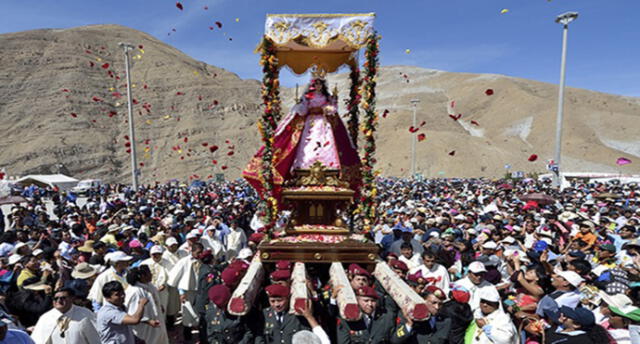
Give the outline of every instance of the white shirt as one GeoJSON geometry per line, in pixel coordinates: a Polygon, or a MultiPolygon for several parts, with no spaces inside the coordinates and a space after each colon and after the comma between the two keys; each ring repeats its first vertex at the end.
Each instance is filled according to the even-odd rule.
{"type": "Polygon", "coordinates": [[[230,232],[227,236],[227,259],[230,260],[234,258],[242,248],[246,247],[247,243],[247,239],[244,230],[238,227],[234,228],[230,228],[230,232]]]}
{"type": "Polygon", "coordinates": [[[438,263],[434,263],[432,269],[428,269],[424,264],[422,264],[412,270],[409,270],[409,274],[413,274],[417,272],[417,271],[421,271],[424,278],[433,278],[437,280],[433,284],[437,287],[441,289],[447,295],[449,294],[450,286],[450,279],[449,274],[446,268],[438,263]]]}
{"type": "Polygon", "coordinates": [[[484,315],[478,308],[474,313],[474,319],[484,319],[488,323],[484,326],[490,326],[489,336],[485,331],[478,327],[472,341],[473,344],[515,344],[519,343],[519,340],[516,328],[511,320],[510,316],[500,309],[498,309],[488,315],[484,315]]]}
{"type": "Polygon", "coordinates": [[[99,304],[103,304],[104,298],[103,299],[102,289],[105,284],[112,281],[119,281],[122,285],[125,290],[128,286],[126,279],[126,274],[121,275],[123,276],[118,275],[113,267],[110,267],[99,275],[96,279],[90,290],[88,295],[88,299],[99,304]]]}
{"type": "Polygon", "coordinates": [[[96,330],[96,315],[90,310],[80,306],[72,305],[70,309],[64,314],[54,308],[45,313],[38,319],[31,337],[36,344],[90,344],[99,342],[99,337],[96,330]],[[63,317],[69,318],[69,323],[66,325],[59,321],[63,317]],[[65,336],[62,337],[61,326],[65,326],[65,336]]]}
{"type": "Polygon", "coordinates": [[[400,255],[398,259],[406,264],[409,269],[410,270],[414,269],[422,265],[422,259],[420,255],[420,254],[415,253],[411,258],[407,258],[403,255],[400,255]]]}

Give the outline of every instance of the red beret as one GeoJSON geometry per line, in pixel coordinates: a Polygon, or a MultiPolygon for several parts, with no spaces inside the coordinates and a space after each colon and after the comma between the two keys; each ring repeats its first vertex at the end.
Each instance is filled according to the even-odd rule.
{"type": "Polygon", "coordinates": [[[288,297],[290,291],[288,287],[276,284],[266,286],[265,290],[268,296],[271,297],[288,297]]]}
{"type": "Polygon", "coordinates": [[[221,285],[214,285],[208,290],[208,294],[209,300],[213,302],[218,308],[223,309],[226,307],[228,302],[231,297],[231,293],[229,288],[225,285],[219,284],[221,285]]]}
{"type": "Polygon", "coordinates": [[[232,267],[226,267],[228,268],[224,269],[221,275],[221,278],[223,282],[226,286],[232,286],[236,285],[239,281],[241,277],[242,273],[238,270],[232,267]]]}
{"type": "Polygon", "coordinates": [[[291,278],[291,274],[289,270],[275,270],[275,271],[271,273],[270,278],[274,281],[287,281],[291,278]]]}
{"type": "Polygon", "coordinates": [[[430,285],[426,287],[426,291],[427,291],[433,294],[440,299],[445,299],[446,297],[443,291],[439,288],[433,285],[430,285]]]}
{"type": "Polygon", "coordinates": [[[209,249],[205,250],[197,257],[200,260],[206,260],[208,258],[212,257],[212,251],[209,249]]]}
{"type": "Polygon", "coordinates": [[[420,284],[426,284],[426,281],[422,274],[422,272],[423,271],[419,270],[413,274],[408,275],[407,278],[410,281],[420,284]]]}
{"type": "Polygon", "coordinates": [[[240,260],[234,260],[234,261],[230,263],[228,267],[241,271],[246,271],[248,268],[250,266],[246,263],[240,260]]]}
{"type": "Polygon", "coordinates": [[[453,299],[460,303],[468,303],[470,299],[470,294],[466,288],[459,286],[454,286],[451,292],[453,299]]]}
{"type": "Polygon", "coordinates": [[[350,273],[354,275],[363,275],[369,277],[371,276],[369,272],[357,264],[353,263],[349,265],[348,269],[349,273],[350,273]]]}
{"type": "Polygon", "coordinates": [[[258,244],[264,239],[265,235],[265,233],[254,233],[250,235],[249,240],[251,242],[258,244]]]}
{"type": "Polygon", "coordinates": [[[279,270],[290,270],[292,266],[292,264],[290,261],[286,260],[281,260],[276,263],[276,269],[279,270]]]}
{"type": "Polygon", "coordinates": [[[398,259],[398,256],[394,253],[389,253],[387,256],[387,258],[398,259]]]}
{"type": "Polygon", "coordinates": [[[357,296],[367,297],[371,297],[375,299],[378,299],[379,297],[378,293],[376,291],[373,287],[368,286],[364,286],[364,287],[359,288],[355,291],[357,296]]]}
{"type": "Polygon", "coordinates": [[[393,260],[390,264],[391,267],[395,269],[398,269],[404,272],[406,272],[409,270],[407,265],[403,262],[399,260],[393,260]]]}

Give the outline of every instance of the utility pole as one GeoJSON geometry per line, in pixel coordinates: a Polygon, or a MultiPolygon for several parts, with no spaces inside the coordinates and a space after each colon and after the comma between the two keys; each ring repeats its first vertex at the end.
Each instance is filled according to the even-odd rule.
{"type": "MultiPolygon", "coordinates": [[[[414,177],[416,173],[416,142],[417,138],[416,136],[416,132],[414,132],[413,134],[412,132],[411,153],[411,176],[414,177]]],[[[416,113],[417,109],[417,104],[421,101],[418,99],[413,99],[409,101],[413,106],[413,118],[412,127],[416,129],[417,123],[416,113]]]]}
{"type": "Polygon", "coordinates": [[[566,62],[568,31],[568,25],[578,17],[578,12],[568,12],[558,16],[554,21],[563,25],[563,33],[560,77],[559,94],[556,129],[556,143],[554,159],[556,166],[553,176],[554,176],[553,182],[555,187],[561,187],[560,173],[562,137],[563,117],[564,93],[565,84],[566,62]]]}
{"type": "Polygon", "coordinates": [[[131,153],[131,162],[132,184],[134,191],[138,191],[138,174],[136,152],[136,144],[132,103],[132,96],[131,85],[130,68],[129,51],[134,50],[134,45],[127,43],[121,42],[117,44],[124,49],[126,77],[127,87],[128,113],[129,132],[131,153]]]}

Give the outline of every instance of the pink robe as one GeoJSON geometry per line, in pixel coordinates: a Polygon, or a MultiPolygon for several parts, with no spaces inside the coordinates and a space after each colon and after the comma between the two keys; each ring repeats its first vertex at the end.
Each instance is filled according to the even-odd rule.
{"type": "MultiPolygon", "coordinates": [[[[273,161],[274,187],[276,199],[280,200],[280,193],[283,184],[292,177],[294,169],[307,169],[318,160],[329,170],[339,170],[341,178],[349,183],[351,188],[358,191],[361,182],[360,177],[360,160],[356,149],[341,119],[335,110],[336,106],[323,95],[312,94],[314,96],[295,105],[290,112],[279,124],[275,132],[273,148],[274,154],[273,161]]],[[[243,177],[263,196],[264,190],[261,173],[264,150],[264,145],[252,159],[247,167],[243,172],[243,177]]]]}

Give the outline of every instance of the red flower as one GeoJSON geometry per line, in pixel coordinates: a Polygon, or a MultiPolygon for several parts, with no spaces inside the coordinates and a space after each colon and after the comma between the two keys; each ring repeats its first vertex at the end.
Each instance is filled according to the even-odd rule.
{"type": "Polygon", "coordinates": [[[537,160],[538,158],[539,157],[535,154],[532,154],[528,159],[528,161],[533,162],[537,160]]]}
{"type": "Polygon", "coordinates": [[[494,93],[493,89],[487,89],[485,92],[486,95],[489,96],[493,95],[494,93]]]}

